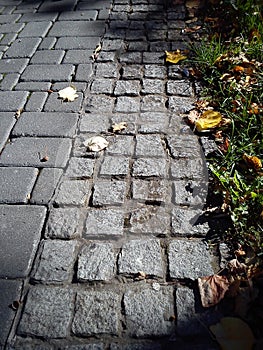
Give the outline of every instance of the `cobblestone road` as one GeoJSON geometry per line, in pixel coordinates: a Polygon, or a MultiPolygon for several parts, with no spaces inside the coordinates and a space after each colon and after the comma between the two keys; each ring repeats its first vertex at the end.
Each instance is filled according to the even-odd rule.
{"type": "Polygon", "coordinates": [[[208,223],[202,217],[202,208],[207,194],[207,172],[198,140],[183,122],[183,116],[193,108],[196,87],[184,75],[179,65],[167,66],[164,62],[164,50],[185,49],[187,38],[181,31],[187,26],[188,15],[184,5],[174,5],[173,1],[149,0],[35,0],[0,0],[0,178],[2,183],[0,189],[0,245],[0,345],[9,350],[31,349],[106,350],[197,349],[217,349],[217,344],[211,343],[207,326],[215,322],[217,315],[201,308],[196,286],[196,278],[213,273],[212,256],[204,240],[209,230],[208,223]],[[82,142],[94,135],[103,135],[110,144],[105,151],[98,153],[89,152],[82,142]],[[62,102],[58,97],[58,91],[72,83],[77,88],[78,98],[73,102],[62,102]],[[126,122],[128,127],[118,135],[110,132],[112,123],[126,122]],[[103,47],[95,63],[90,57],[98,44],[103,47]]]}

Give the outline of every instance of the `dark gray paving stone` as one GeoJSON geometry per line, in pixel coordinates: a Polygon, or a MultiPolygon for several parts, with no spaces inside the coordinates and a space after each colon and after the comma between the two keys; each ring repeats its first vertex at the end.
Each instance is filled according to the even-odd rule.
{"type": "Polygon", "coordinates": [[[27,66],[21,77],[22,81],[70,81],[74,72],[74,66],[70,64],[55,65],[47,64],[33,64],[35,65],[31,65],[27,66]]]}
{"type": "Polygon", "coordinates": [[[120,209],[89,209],[87,219],[85,225],[85,235],[94,237],[107,236],[119,236],[123,235],[124,217],[124,212],[120,209]]]}
{"type": "Polygon", "coordinates": [[[162,258],[162,251],[160,241],[155,239],[141,239],[139,240],[132,240],[123,244],[118,260],[118,272],[122,274],[138,274],[139,272],[143,272],[147,275],[160,277],[164,277],[164,266],[162,258]]]}
{"type": "Polygon", "coordinates": [[[81,117],[80,128],[80,132],[84,132],[99,133],[102,131],[106,131],[110,128],[109,120],[108,116],[102,113],[101,114],[89,113],[87,114],[86,114],[81,117]]]}
{"type": "Polygon", "coordinates": [[[138,342],[130,344],[114,343],[110,344],[110,350],[160,350],[162,349],[161,345],[156,343],[156,341],[152,342],[143,341],[139,342],[138,342]]]}
{"type": "Polygon", "coordinates": [[[76,50],[67,50],[67,51],[64,58],[63,59],[63,63],[80,64],[91,64],[91,56],[93,52],[93,50],[83,50],[85,49],[80,50],[74,49],[76,50]]]}
{"type": "Polygon", "coordinates": [[[25,27],[23,29],[19,34],[19,37],[31,37],[29,38],[36,37],[41,37],[43,38],[48,32],[48,31],[52,25],[52,22],[50,21],[46,22],[42,22],[36,21],[37,22],[32,22],[26,23],[25,27]]]}
{"type": "Polygon", "coordinates": [[[40,7],[38,8],[38,12],[50,12],[52,13],[58,11],[58,12],[67,11],[72,11],[78,2],[75,0],[71,1],[69,0],[61,0],[59,3],[59,5],[54,3],[55,2],[51,0],[47,0],[47,1],[41,3],[40,7]]]}
{"type": "Polygon", "coordinates": [[[0,187],[0,203],[27,203],[30,198],[30,195],[36,179],[38,172],[37,168],[28,168],[6,167],[0,167],[0,177],[4,185],[0,187]]]}
{"type": "Polygon", "coordinates": [[[80,236],[80,228],[81,224],[84,219],[84,216],[78,208],[74,207],[72,208],[53,208],[51,211],[49,216],[45,234],[45,237],[55,238],[62,239],[72,239],[80,236]]]}
{"type": "Polygon", "coordinates": [[[117,102],[115,106],[115,110],[116,112],[129,113],[135,113],[140,111],[140,98],[138,97],[120,96],[121,97],[117,97],[117,102]]]}
{"type": "Polygon", "coordinates": [[[32,92],[27,102],[25,109],[25,111],[30,112],[41,112],[43,109],[43,107],[48,96],[48,92],[32,92]]]}
{"type": "Polygon", "coordinates": [[[150,180],[134,179],[132,182],[132,198],[138,200],[158,202],[164,202],[168,201],[171,197],[171,191],[170,184],[165,180],[156,179],[150,180]]]}
{"type": "Polygon", "coordinates": [[[150,64],[163,64],[164,62],[164,58],[163,53],[159,52],[143,52],[143,63],[150,64]]]}
{"type": "Polygon", "coordinates": [[[119,204],[123,204],[125,199],[126,191],[126,183],[123,181],[117,181],[105,180],[103,181],[97,181],[94,186],[94,192],[92,201],[93,205],[97,206],[110,205],[119,204]]]}
{"type": "Polygon", "coordinates": [[[202,236],[206,235],[209,229],[208,223],[206,222],[203,223],[201,219],[202,212],[202,208],[197,209],[193,210],[192,207],[190,210],[186,208],[174,207],[172,210],[172,231],[173,235],[178,236],[191,236],[197,234],[202,236]]]}
{"type": "Polygon", "coordinates": [[[113,92],[114,83],[115,83],[114,79],[97,79],[92,82],[91,88],[90,88],[92,93],[103,94],[112,94],[113,92]]]}
{"type": "Polygon", "coordinates": [[[141,111],[145,112],[149,111],[156,112],[165,112],[166,110],[166,97],[161,95],[147,95],[142,98],[141,107],[141,111]]]}
{"type": "MultiPolygon", "coordinates": [[[[123,135],[119,135],[112,141],[114,142],[110,142],[109,146],[107,148],[106,152],[110,154],[128,155],[132,155],[134,150],[134,140],[132,136],[123,135]]],[[[130,123],[127,123],[127,129],[131,128],[130,127],[130,123]]],[[[126,116],[124,119],[127,120],[126,116]]],[[[127,132],[129,131],[128,129],[127,132]]]]}
{"type": "Polygon", "coordinates": [[[100,78],[118,78],[119,72],[119,67],[117,63],[100,63],[95,65],[95,73],[96,77],[100,78]]]}
{"type": "Polygon", "coordinates": [[[142,63],[142,52],[125,52],[121,54],[119,58],[120,62],[123,63],[138,64],[142,63]]]}
{"type": "Polygon", "coordinates": [[[8,73],[10,74],[6,74],[0,84],[0,90],[4,90],[2,91],[9,90],[13,90],[13,89],[16,85],[18,82],[20,75],[17,73],[8,73]]]}
{"type": "Polygon", "coordinates": [[[77,293],[76,306],[76,312],[73,321],[72,330],[75,335],[82,336],[88,336],[106,334],[118,335],[120,325],[119,323],[121,304],[121,295],[109,290],[103,291],[80,291],[77,293]],[[93,322],[96,318],[97,322],[93,322]]]}
{"type": "MultiPolygon", "coordinates": [[[[60,64],[65,54],[65,51],[61,50],[42,50],[35,52],[35,53],[31,59],[30,63],[33,64],[60,64]]],[[[68,62],[71,63],[73,62],[68,62]]]]}
{"type": "Polygon", "coordinates": [[[21,16],[21,14],[2,14],[4,15],[0,15],[0,22],[1,24],[5,23],[9,23],[18,21],[21,16]]]}
{"type": "Polygon", "coordinates": [[[78,113],[80,110],[82,103],[83,95],[82,93],[77,91],[78,96],[74,101],[70,102],[62,101],[62,99],[59,99],[57,93],[54,93],[50,94],[48,98],[44,107],[44,111],[47,112],[57,112],[78,113]]]}
{"type": "Polygon", "coordinates": [[[138,157],[144,156],[151,157],[151,156],[158,157],[165,157],[165,153],[163,144],[161,139],[159,135],[137,135],[136,138],[135,156],[138,157]]]}
{"type": "Polygon", "coordinates": [[[114,98],[104,95],[92,95],[87,98],[85,110],[87,112],[105,113],[110,113],[113,111],[115,100],[114,98]]]}
{"type": "Polygon", "coordinates": [[[57,283],[70,282],[72,279],[74,270],[73,268],[76,258],[77,250],[79,243],[78,241],[74,240],[67,241],[63,240],[47,240],[42,242],[40,249],[40,255],[35,265],[34,266],[33,279],[37,281],[48,283],[57,283]]]}
{"type": "Polygon", "coordinates": [[[1,328],[0,337],[0,345],[3,349],[8,336],[10,330],[16,313],[10,306],[14,301],[19,301],[21,296],[22,282],[18,281],[0,279],[0,289],[1,293],[0,304],[0,330],[1,328]]]}
{"type": "Polygon", "coordinates": [[[39,206],[22,206],[14,205],[10,206],[6,205],[0,205],[0,217],[1,221],[0,232],[1,239],[0,254],[0,260],[1,268],[0,275],[4,278],[23,278],[27,276],[30,271],[32,262],[40,239],[42,227],[44,223],[47,208],[39,206]]]}
{"type": "Polygon", "coordinates": [[[168,102],[170,110],[175,113],[186,113],[190,111],[190,110],[194,108],[194,99],[187,97],[186,97],[173,96],[169,97],[169,102],[168,102]]]}
{"type": "Polygon", "coordinates": [[[46,12],[40,13],[42,12],[33,13],[31,12],[27,13],[23,13],[21,18],[20,19],[21,22],[38,22],[55,21],[55,20],[58,16],[58,12],[54,12],[56,11],[52,12],[46,12]]]}
{"type": "Polygon", "coordinates": [[[75,77],[75,80],[78,81],[83,81],[88,82],[93,72],[91,63],[86,63],[88,64],[79,64],[77,70],[75,77]]]}
{"type": "Polygon", "coordinates": [[[73,113],[51,112],[24,112],[19,119],[11,135],[18,136],[40,136],[63,137],[73,137],[75,133],[76,128],[78,119],[78,115],[73,113]]]}
{"type": "Polygon", "coordinates": [[[59,20],[64,21],[71,21],[78,20],[95,21],[98,15],[98,11],[94,10],[85,10],[87,11],[82,11],[70,12],[72,11],[65,12],[60,14],[59,19],[59,20]]]}
{"type": "Polygon", "coordinates": [[[35,185],[33,191],[30,201],[30,203],[37,204],[47,204],[50,202],[53,195],[56,187],[60,178],[61,177],[63,172],[62,169],[54,168],[45,168],[41,169],[35,185]]]}
{"type": "Polygon", "coordinates": [[[213,275],[214,273],[211,264],[211,258],[207,246],[204,242],[200,241],[188,240],[181,240],[177,239],[172,241],[169,245],[168,255],[169,265],[169,273],[171,278],[187,278],[195,280],[199,277],[213,275]]]}
{"type": "Polygon", "coordinates": [[[50,338],[64,338],[68,335],[68,331],[74,307],[74,292],[68,288],[58,287],[42,287],[34,287],[29,290],[25,307],[21,321],[18,328],[18,334],[50,338]],[[36,320],[41,320],[41,322],[36,322],[36,320]]]}
{"type": "Polygon", "coordinates": [[[174,314],[173,289],[168,287],[169,288],[161,288],[158,290],[151,289],[133,290],[128,290],[124,296],[124,304],[127,327],[127,332],[131,335],[137,337],[147,337],[171,335],[174,330],[174,324],[170,320],[174,314]]]}
{"type": "Polygon", "coordinates": [[[16,39],[9,49],[5,52],[4,57],[9,58],[25,58],[30,57],[33,55],[41,41],[41,39],[39,38],[35,38],[29,37],[31,38],[20,38],[16,39]]]}
{"type": "Polygon", "coordinates": [[[116,254],[111,243],[95,242],[91,242],[91,243],[84,245],[81,250],[78,257],[78,268],[77,277],[79,281],[109,281],[114,278],[116,267],[115,269],[116,261],[116,254]]]}
{"type": "Polygon", "coordinates": [[[96,46],[100,43],[100,37],[98,37],[80,36],[76,35],[73,40],[72,37],[59,37],[55,45],[56,50],[57,49],[70,50],[76,50],[80,49],[87,50],[94,50],[96,46]]]}
{"type": "Polygon", "coordinates": [[[14,117],[14,113],[7,112],[0,112],[0,152],[9,138],[9,135],[16,121],[14,117]]]}
{"type": "Polygon", "coordinates": [[[163,178],[167,177],[167,163],[166,159],[162,158],[140,158],[134,160],[133,169],[133,176],[136,177],[148,177],[155,176],[163,178]]]}
{"type": "Polygon", "coordinates": [[[48,91],[51,87],[51,82],[20,82],[16,85],[15,90],[20,91],[28,91],[32,92],[39,91],[48,91]]]}
{"type": "Polygon", "coordinates": [[[28,92],[20,91],[0,91],[0,111],[2,112],[7,111],[7,112],[11,111],[15,112],[18,110],[23,108],[27,100],[28,92]]]}
{"type": "Polygon", "coordinates": [[[72,157],[69,162],[69,164],[66,172],[66,176],[72,178],[88,178],[92,177],[94,169],[95,164],[95,160],[93,159],[72,157]]]}
{"type": "Polygon", "coordinates": [[[104,21],[95,21],[91,22],[85,21],[78,20],[80,21],[59,21],[55,22],[49,33],[50,36],[61,37],[82,37],[80,36],[87,37],[96,37],[104,35],[105,27],[104,21]]]}
{"type": "Polygon", "coordinates": [[[104,176],[119,175],[124,176],[122,175],[127,175],[129,171],[129,161],[130,161],[129,157],[125,156],[112,156],[106,155],[100,169],[100,175],[104,176]]]}
{"type": "Polygon", "coordinates": [[[137,124],[138,124],[138,131],[141,133],[167,133],[169,129],[168,130],[169,121],[169,117],[168,113],[156,112],[145,112],[140,114],[137,124]]]}

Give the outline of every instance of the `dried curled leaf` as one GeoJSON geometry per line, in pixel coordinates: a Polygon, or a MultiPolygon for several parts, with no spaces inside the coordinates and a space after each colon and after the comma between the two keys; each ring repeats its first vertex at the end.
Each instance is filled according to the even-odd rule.
{"type": "Polygon", "coordinates": [[[244,153],[243,158],[248,166],[248,167],[253,169],[256,170],[256,171],[261,169],[262,167],[262,163],[260,159],[258,157],[254,156],[246,155],[248,154],[244,153]]]}
{"type": "Polygon", "coordinates": [[[73,102],[78,96],[78,94],[76,94],[76,88],[72,86],[70,86],[68,87],[58,91],[59,97],[60,98],[64,100],[62,101],[68,101],[73,102]]]}
{"type": "Polygon", "coordinates": [[[186,55],[182,54],[180,50],[175,50],[177,51],[171,52],[165,51],[166,57],[166,62],[168,62],[176,64],[180,61],[183,60],[184,60],[188,57],[186,55]]]}
{"type": "Polygon", "coordinates": [[[222,300],[225,294],[229,287],[229,282],[226,276],[214,275],[210,276],[208,276],[200,278],[198,278],[198,286],[201,298],[201,300],[203,307],[210,307],[217,304],[221,300],[222,300]]]}
{"type": "Polygon", "coordinates": [[[210,329],[213,334],[223,350],[251,350],[253,346],[254,341],[254,337],[252,332],[249,326],[245,322],[238,318],[230,317],[225,317],[220,320],[220,322],[215,325],[210,326],[210,329]]]}
{"type": "Polygon", "coordinates": [[[100,136],[95,136],[90,138],[86,140],[85,140],[83,144],[88,148],[88,150],[95,152],[98,152],[106,148],[108,145],[109,144],[107,140],[104,138],[100,136]]]}
{"type": "Polygon", "coordinates": [[[215,127],[219,126],[220,123],[222,119],[222,117],[221,113],[212,110],[208,110],[208,111],[203,112],[201,116],[195,123],[196,128],[198,132],[200,132],[208,130],[215,127]]]}
{"type": "Polygon", "coordinates": [[[118,132],[126,129],[127,127],[127,123],[125,122],[121,122],[117,124],[113,124],[112,127],[113,132],[118,132]]]}

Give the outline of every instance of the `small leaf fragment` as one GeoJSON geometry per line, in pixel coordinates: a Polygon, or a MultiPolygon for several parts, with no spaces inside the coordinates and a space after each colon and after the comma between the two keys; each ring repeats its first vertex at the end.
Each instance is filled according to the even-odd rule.
{"type": "Polygon", "coordinates": [[[15,118],[18,119],[21,115],[22,111],[23,113],[23,108],[18,109],[15,113],[15,118]]]}
{"type": "Polygon", "coordinates": [[[113,132],[118,132],[126,129],[127,127],[127,123],[125,122],[121,122],[117,124],[113,124],[112,127],[113,132]]]}
{"type": "Polygon", "coordinates": [[[210,276],[209,276],[198,278],[198,286],[201,298],[201,300],[203,307],[210,307],[217,304],[221,300],[222,300],[225,294],[229,287],[229,282],[226,276],[214,275],[210,276]]]}
{"type": "Polygon", "coordinates": [[[195,123],[196,128],[198,132],[200,132],[208,130],[215,127],[219,126],[220,123],[222,119],[222,117],[221,113],[211,110],[210,110],[203,112],[203,114],[201,116],[195,123]]]}
{"type": "Polygon", "coordinates": [[[95,152],[98,152],[106,148],[108,145],[109,144],[107,140],[104,138],[100,136],[95,136],[90,138],[86,140],[85,140],[83,144],[88,148],[88,150],[95,152]]]}
{"type": "Polygon", "coordinates": [[[168,62],[176,64],[182,60],[188,59],[187,58],[187,56],[183,54],[182,54],[180,50],[177,50],[173,52],[165,51],[166,57],[166,62],[168,62]]]}
{"type": "Polygon", "coordinates": [[[76,88],[72,86],[70,86],[58,91],[59,97],[60,98],[64,101],[66,101],[73,102],[78,96],[78,94],[76,94],[76,88]]]}
{"type": "Polygon", "coordinates": [[[248,167],[253,169],[257,171],[261,169],[262,167],[262,163],[260,159],[256,156],[252,156],[248,155],[245,153],[243,155],[243,159],[244,159],[248,167]]]}

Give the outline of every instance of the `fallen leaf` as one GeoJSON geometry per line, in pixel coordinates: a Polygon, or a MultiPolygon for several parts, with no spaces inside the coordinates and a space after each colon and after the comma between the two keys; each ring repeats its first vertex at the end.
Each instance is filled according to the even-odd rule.
{"type": "Polygon", "coordinates": [[[85,140],[83,144],[91,151],[96,152],[98,152],[106,148],[108,145],[109,144],[107,140],[104,138],[100,136],[95,136],[90,138],[86,140],[85,140]]]}
{"type": "Polygon", "coordinates": [[[249,326],[245,322],[238,318],[230,317],[225,317],[220,320],[220,322],[215,325],[210,326],[210,329],[213,334],[223,350],[248,350],[252,349],[254,342],[254,337],[252,332],[249,326]]]}
{"type": "Polygon", "coordinates": [[[70,86],[68,87],[58,91],[59,97],[60,98],[64,101],[66,101],[73,102],[78,96],[78,94],[76,94],[76,88],[72,86],[70,86]]]}
{"type": "Polygon", "coordinates": [[[196,128],[198,132],[206,131],[212,128],[218,127],[222,119],[222,117],[221,113],[211,110],[209,110],[204,112],[203,113],[201,116],[195,123],[196,128]]]}
{"type": "Polygon", "coordinates": [[[196,110],[191,110],[188,115],[188,117],[187,117],[190,124],[195,124],[195,123],[200,117],[200,113],[196,110]]]}
{"type": "Polygon", "coordinates": [[[121,122],[117,124],[113,124],[112,127],[113,132],[118,132],[126,129],[127,127],[127,123],[125,122],[121,122]]]}
{"type": "Polygon", "coordinates": [[[158,291],[159,291],[161,287],[159,283],[155,282],[151,284],[153,285],[152,286],[153,290],[158,291]]]}
{"type": "Polygon", "coordinates": [[[15,113],[15,118],[18,119],[23,111],[23,108],[18,109],[15,113]]]}
{"type": "Polygon", "coordinates": [[[258,169],[259,171],[262,167],[262,163],[260,159],[258,157],[254,156],[247,155],[245,152],[243,155],[243,158],[248,166],[249,167],[257,171],[258,169]]]}
{"type": "Polygon", "coordinates": [[[92,55],[91,56],[94,61],[98,58],[99,54],[99,52],[100,52],[102,48],[101,44],[98,44],[95,49],[92,55]]]}
{"type": "Polygon", "coordinates": [[[226,276],[214,275],[210,276],[209,276],[198,278],[198,285],[201,298],[201,300],[203,307],[210,307],[217,304],[221,300],[223,299],[225,294],[229,287],[229,282],[226,276]]]}
{"type": "Polygon", "coordinates": [[[182,30],[183,33],[194,33],[202,28],[201,26],[194,26],[192,27],[188,27],[182,30]]]}
{"type": "Polygon", "coordinates": [[[183,60],[187,59],[187,56],[182,54],[180,50],[175,50],[177,51],[171,52],[165,51],[166,57],[166,62],[168,62],[176,64],[180,61],[183,60]]]}
{"type": "Polygon", "coordinates": [[[232,274],[236,274],[239,275],[247,272],[247,267],[244,263],[240,263],[237,259],[233,259],[229,261],[227,265],[229,270],[232,274]]]}

